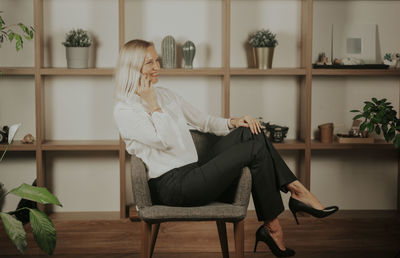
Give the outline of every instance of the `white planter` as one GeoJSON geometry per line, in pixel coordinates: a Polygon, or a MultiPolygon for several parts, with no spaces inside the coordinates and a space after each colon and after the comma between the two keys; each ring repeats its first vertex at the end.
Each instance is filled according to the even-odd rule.
{"type": "Polygon", "coordinates": [[[66,51],[67,65],[68,68],[88,68],[88,67],[89,47],[66,47],[66,51]]]}
{"type": "Polygon", "coordinates": [[[270,47],[262,47],[258,48],[253,48],[254,59],[256,63],[256,67],[258,67],[258,69],[271,69],[273,60],[274,50],[276,48],[270,47]]]}

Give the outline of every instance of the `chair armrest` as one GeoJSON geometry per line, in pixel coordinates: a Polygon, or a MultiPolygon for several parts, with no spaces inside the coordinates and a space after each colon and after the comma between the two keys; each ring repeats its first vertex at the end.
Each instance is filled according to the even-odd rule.
{"type": "Polygon", "coordinates": [[[252,181],[250,170],[248,167],[244,167],[243,170],[242,174],[239,180],[237,190],[234,199],[233,205],[239,206],[243,206],[248,207],[250,195],[251,191],[252,181]]]}
{"type": "Polygon", "coordinates": [[[148,206],[152,205],[150,192],[148,184],[148,180],[145,165],[142,160],[135,155],[131,155],[131,169],[132,189],[134,202],[138,209],[148,206]]]}

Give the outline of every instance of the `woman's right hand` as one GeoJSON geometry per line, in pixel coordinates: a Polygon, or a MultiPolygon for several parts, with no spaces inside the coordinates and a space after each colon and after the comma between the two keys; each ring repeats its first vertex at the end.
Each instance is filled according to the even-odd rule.
{"type": "Polygon", "coordinates": [[[158,103],[156,94],[150,78],[146,75],[145,74],[141,74],[141,76],[139,80],[139,84],[136,93],[138,95],[144,100],[146,101],[149,106],[149,109],[152,110],[159,108],[159,104],[158,103]]]}

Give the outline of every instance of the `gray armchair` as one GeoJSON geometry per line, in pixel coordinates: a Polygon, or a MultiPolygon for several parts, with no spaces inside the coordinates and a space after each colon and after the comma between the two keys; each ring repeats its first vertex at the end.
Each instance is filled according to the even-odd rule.
{"type": "MultiPolygon", "coordinates": [[[[243,168],[243,172],[239,180],[234,199],[232,204],[219,202],[214,202],[207,205],[194,207],[178,207],[159,205],[152,205],[149,188],[147,182],[148,181],[144,163],[136,156],[132,154],[131,161],[131,170],[133,194],[135,204],[142,222],[142,257],[148,258],[152,256],[160,225],[160,223],[170,221],[216,221],[222,252],[224,258],[229,257],[226,229],[225,222],[230,222],[234,223],[234,233],[236,257],[244,257],[244,219],[246,216],[251,189],[251,176],[250,171],[247,167],[243,168]]],[[[210,134],[203,133],[196,131],[191,131],[192,135],[199,157],[200,162],[204,158],[207,151],[220,137],[210,134]]]]}

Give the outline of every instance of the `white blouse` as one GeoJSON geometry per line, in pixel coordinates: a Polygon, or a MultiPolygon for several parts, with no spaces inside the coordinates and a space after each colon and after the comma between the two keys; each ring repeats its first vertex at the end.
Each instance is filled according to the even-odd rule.
{"type": "Polygon", "coordinates": [[[168,89],[160,87],[155,87],[155,92],[157,96],[158,102],[163,112],[154,112],[151,114],[146,102],[141,98],[135,94],[134,99],[128,103],[122,102],[117,102],[114,108],[114,117],[121,136],[126,144],[126,149],[130,154],[134,154],[142,160],[146,165],[149,179],[157,177],[174,168],[186,165],[198,161],[198,155],[192,138],[189,129],[191,127],[202,132],[209,132],[221,136],[229,134],[229,119],[208,115],[201,112],[194,107],[180,96],[168,89]]]}

